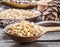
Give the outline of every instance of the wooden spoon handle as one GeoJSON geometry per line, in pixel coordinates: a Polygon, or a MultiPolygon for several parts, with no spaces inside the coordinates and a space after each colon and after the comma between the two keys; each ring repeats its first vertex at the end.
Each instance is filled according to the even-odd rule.
{"type": "Polygon", "coordinates": [[[60,26],[48,27],[40,26],[41,31],[43,31],[43,33],[50,31],[59,31],[60,30],[60,26]]]}
{"type": "Polygon", "coordinates": [[[52,27],[45,27],[45,30],[46,32],[51,31],[59,31],[60,30],[60,26],[56,26],[52,27]]]}

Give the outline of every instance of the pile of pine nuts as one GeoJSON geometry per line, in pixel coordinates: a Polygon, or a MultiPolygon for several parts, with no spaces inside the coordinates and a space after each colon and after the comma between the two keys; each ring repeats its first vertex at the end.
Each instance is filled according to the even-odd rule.
{"type": "Polygon", "coordinates": [[[38,11],[32,10],[28,10],[16,9],[6,9],[8,10],[1,11],[0,14],[0,19],[20,19],[20,18],[24,19],[36,17],[40,15],[40,12],[38,11]]]}
{"type": "Polygon", "coordinates": [[[30,37],[37,36],[42,32],[39,27],[39,26],[35,24],[32,22],[24,21],[22,21],[19,23],[12,24],[7,26],[6,29],[7,33],[13,35],[25,37],[30,37]]]}

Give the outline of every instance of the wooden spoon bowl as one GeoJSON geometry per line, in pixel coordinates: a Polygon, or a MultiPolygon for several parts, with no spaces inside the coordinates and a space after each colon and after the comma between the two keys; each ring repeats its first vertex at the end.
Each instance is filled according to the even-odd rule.
{"type": "Polygon", "coordinates": [[[24,37],[14,36],[9,34],[5,32],[5,34],[13,40],[18,43],[30,43],[35,41],[41,36],[39,35],[40,36],[28,37],[24,37]]]}
{"type": "Polygon", "coordinates": [[[37,6],[37,4],[19,4],[8,1],[5,1],[1,2],[5,5],[6,5],[16,8],[28,9],[31,9],[37,6]]]}

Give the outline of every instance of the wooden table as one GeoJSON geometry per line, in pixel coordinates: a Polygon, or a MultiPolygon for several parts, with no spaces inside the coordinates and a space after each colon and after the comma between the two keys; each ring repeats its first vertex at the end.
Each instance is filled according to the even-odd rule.
{"type": "MultiPolygon", "coordinates": [[[[49,32],[40,37],[37,41],[29,44],[20,44],[16,43],[7,36],[4,34],[3,28],[0,27],[0,47],[60,47],[60,41],[59,43],[60,39],[60,32],[49,32]]],[[[0,5],[0,11],[6,9],[6,6],[0,5]]]]}

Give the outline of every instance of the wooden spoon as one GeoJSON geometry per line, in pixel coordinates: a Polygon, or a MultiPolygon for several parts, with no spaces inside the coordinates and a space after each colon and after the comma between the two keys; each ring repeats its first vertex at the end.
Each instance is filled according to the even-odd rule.
{"type": "Polygon", "coordinates": [[[29,43],[35,41],[39,38],[45,33],[51,31],[55,31],[60,30],[60,27],[57,26],[53,27],[46,27],[40,26],[41,31],[43,31],[37,36],[27,37],[21,36],[23,37],[19,36],[15,36],[7,33],[6,28],[4,30],[6,35],[16,42],[21,43],[29,43]]]}
{"type": "Polygon", "coordinates": [[[2,0],[0,3],[4,5],[5,5],[15,8],[27,9],[31,9],[37,6],[37,4],[32,4],[20,3],[15,3],[15,1],[11,2],[10,0],[6,1],[7,0],[2,0]],[[13,2],[14,2],[14,3],[13,4],[13,2]]]}

